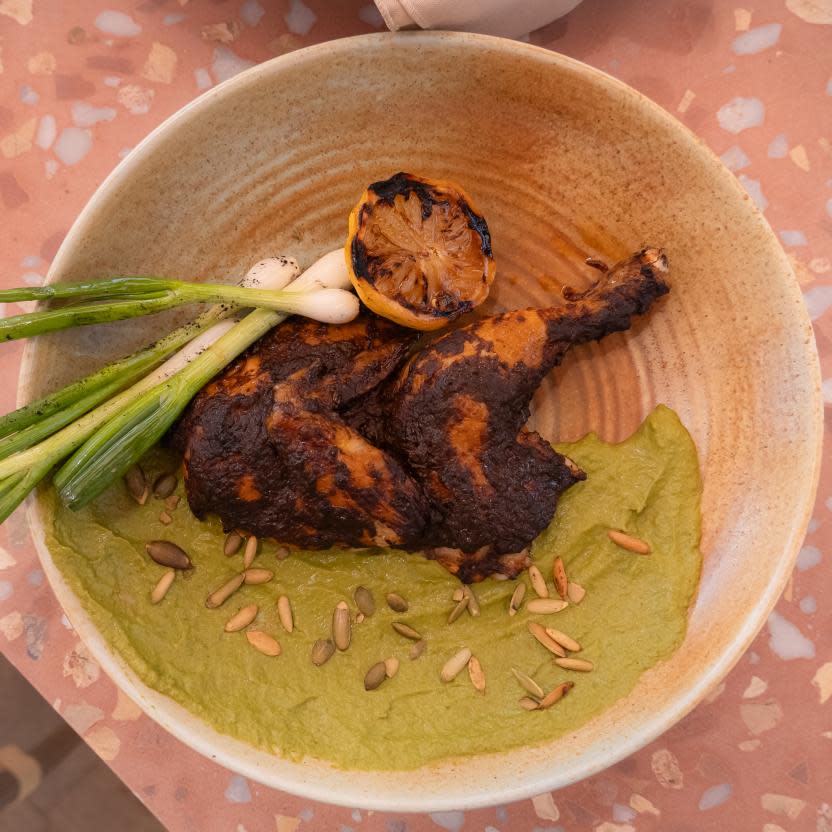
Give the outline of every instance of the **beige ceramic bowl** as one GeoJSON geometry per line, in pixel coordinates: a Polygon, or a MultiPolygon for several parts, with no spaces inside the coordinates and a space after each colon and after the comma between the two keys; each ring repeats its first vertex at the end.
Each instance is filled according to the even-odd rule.
{"type": "MultiPolygon", "coordinates": [[[[108,649],[55,568],[43,543],[36,508],[31,516],[45,570],[68,615],[103,667],[150,715],[187,744],[248,777],[310,798],[366,808],[404,811],[464,808],[505,802],[577,781],[631,753],[679,720],[727,673],[762,625],[786,581],[808,520],[818,475],[822,416],[819,369],[810,325],[792,270],[774,235],[734,178],[698,140],[656,105],[621,83],[587,66],[530,45],[464,34],[416,33],[355,38],[308,48],[257,67],[207,93],[173,117],[136,148],[96,193],[63,244],[48,277],[60,281],[123,273],[154,273],[182,277],[236,275],[265,254],[293,253],[305,262],[344,241],[348,211],[367,183],[402,169],[455,180],[470,192],[490,222],[499,272],[491,304],[495,309],[550,304],[563,281],[582,286],[588,281],[587,254],[613,260],[648,242],[665,246],[672,266],[673,291],[656,312],[629,332],[577,350],[548,380],[535,400],[534,424],[549,438],[573,439],[592,429],[611,440],[627,436],[657,402],[675,407],[697,441],[704,476],[703,529],[704,574],[685,643],[671,659],[646,673],[632,694],[572,735],[547,746],[455,761],[401,774],[339,771],[322,762],[289,763],[221,735],[142,683],[108,649]]],[[[41,393],[162,332],[165,321],[147,320],[39,339],[26,352],[21,398],[41,393]]]]}

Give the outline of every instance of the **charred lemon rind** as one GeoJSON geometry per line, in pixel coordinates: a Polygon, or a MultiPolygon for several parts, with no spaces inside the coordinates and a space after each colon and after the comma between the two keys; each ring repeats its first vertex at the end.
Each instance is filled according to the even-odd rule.
{"type": "Polygon", "coordinates": [[[402,325],[422,330],[440,329],[486,300],[496,272],[487,223],[466,193],[456,185],[400,172],[388,179],[375,182],[366,189],[350,215],[345,255],[352,282],[361,300],[374,311],[402,325]],[[377,250],[381,239],[385,252],[377,250]],[[398,236],[398,246],[390,236],[398,236]]]}

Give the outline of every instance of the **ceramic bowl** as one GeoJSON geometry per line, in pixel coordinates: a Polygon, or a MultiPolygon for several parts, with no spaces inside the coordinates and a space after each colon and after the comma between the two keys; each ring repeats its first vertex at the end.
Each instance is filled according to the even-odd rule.
{"type": "MultiPolygon", "coordinates": [[[[164,274],[189,279],[199,275],[235,276],[260,257],[276,252],[294,253],[303,263],[344,242],[348,211],[366,184],[402,169],[457,181],[470,192],[491,225],[499,274],[489,305],[495,309],[549,304],[563,282],[585,287],[592,276],[583,261],[589,254],[612,261],[650,242],[665,247],[671,263],[673,291],[659,309],[631,331],[579,349],[546,382],[535,399],[534,424],[549,439],[572,440],[592,429],[608,440],[623,439],[661,401],[676,409],[698,445],[704,482],[702,509],[704,572],[685,641],[673,657],[645,674],[631,694],[574,733],[547,745],[443,763],[408,772],[345,772],[320,761],[289,762],[222,735],[143,683],[111,652],[54,566],[43,540],[36,505],[30,515],[45,571],[75,627],[101,665],[154,719],[189,746],[250,778],[308,798],[379,810],[442,810],[505,803],[579,780],[635,751],[679,720],[727,673],[759,630],[785,584],[807,525],[819,470],[822,413],[819,370],[810,323],[791,267],[772,231],[733,176],[698,139],[653,102],[607,75],[563,56],[518,42],[453,33],[378,34],[326,43],[257,66],[203,95],[155,130],[100,187],[69,233],[48,274],[51,282],[128,273],[164,274]]],[[[20,396],[24,401],[162,333],[169,323],[157,317],[41,338],[27,346],[20,396]]]]}

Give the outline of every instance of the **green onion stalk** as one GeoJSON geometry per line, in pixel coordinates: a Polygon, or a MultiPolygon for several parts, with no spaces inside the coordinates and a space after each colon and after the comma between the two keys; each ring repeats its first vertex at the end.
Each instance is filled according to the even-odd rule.
{"type": "Polygon", "coordinates": [[[37,300],[95,301],[62,306],[55,309],[41,310],[0,319],[0,342],[36,336],[71,327],[104,323],[157,313],[183,304],[208,302],[241,308],[264,308],[288,314],[306,315],[317,307],[317,301],[308,307],[302,293],[219,284],[199,283],[151,277],[116,277],[106,280],[0,290],[0,303],[37,300]]]}
{"type": "Polygon", "coordinates": [[[54,466],[71,455],[53,478],[62,502],[75,509],[87,504],[127,471],[167,431],[197,392],[232,360],[289,314],[297,313],[332,323],[343,323],[355,317],[359,307],[357,298],[345,290],[350,286],[342,251],[335,251],[321,258],[284,291],[271,293],[291,297],[283,311],[261,308],[251,312],[239,321],[225,320],[204,331],[154,372],[99,405],[59,431],[31,447],[0,460],[0,521],[1,523],[54,466]]]}

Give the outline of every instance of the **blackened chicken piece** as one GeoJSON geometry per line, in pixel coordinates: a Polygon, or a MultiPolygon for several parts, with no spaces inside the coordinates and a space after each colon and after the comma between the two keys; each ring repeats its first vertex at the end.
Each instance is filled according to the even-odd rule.
{"type": "Polygon", "coordinates": [[[423,536],[429,508],[421,490],[394,457],[369,443],[339,417],[339,410],[377,385],[400,365],[415,334],[371,314],[364,314],[349,324],[333,326],[298,318],[290,320],[263,337],[198,394],[173,434],[173,443],[183,453],[188,501],[196,517],[218,514],[227,530],[231,528],[307,548],[403,545],[423,536]]]}
{"type": "Polygon", "coordinates": [[[633,316],[645,313],[655,299],[669,291],[665,276],[668,261],[658,249],[647,249],[607,270],[591,289],[581,294],[564,291],[565,305],[550,308],[518,310],[483,319],[441,337],[413,357],[379,396],[378,404],[367,408],[367,413],[380,412],[381,422],[363,428],[404,462],[425,493],[433,511],[422,541],[410,541],[411,548],[421,548],[465,581],[476,581],[496,572],[514,576],[529,564],[523,551],[552,520],[560,494],[586,476],[538,434],[525,429],[531,398],[546,374],[561,361],[569,348],[629,328],[633,316]]]}

